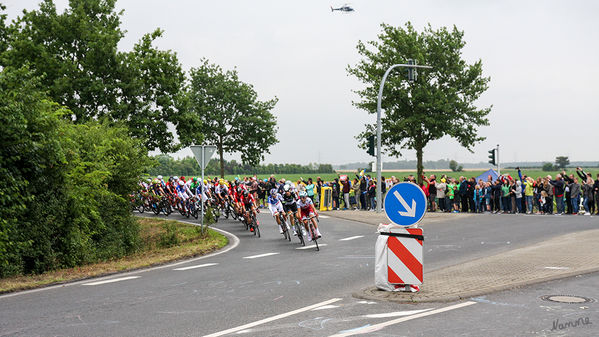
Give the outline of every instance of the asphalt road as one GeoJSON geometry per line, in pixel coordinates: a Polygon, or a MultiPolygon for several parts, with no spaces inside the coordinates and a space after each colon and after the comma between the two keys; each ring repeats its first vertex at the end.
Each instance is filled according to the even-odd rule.
{"type": "MultiPolygon", "coordinates": [[[[371,335],[422,335],[426,336],[453,335],[515,335],[552,333],[582,335],[598,326],[597,303],[588,304],[586,309],[570,311],[568,306],[552,311],[543,311],[538,294],[581,290],[579,295],[597,298],[597,275],[496,294],[459,303],[409,305],[357,300],[351,297],[351,292],[373,285],[374,244],[377,237],[375,226],[332,218],[321,217],[321,250],[317,253],[314,248],[301,249],[296,238],[290,243],[279,234],[270,215],[260,214],[262,238],[256,238],[239,223],[231,220],[218,222],[217,227],[239,237],[239,244],[227,252],[183,263],[38,290],[0,296],[0,336],[197,336],[226,333],[250,336],[299,336],[350,335],[359,328],[377,330],[371,335]],[[591,324],[551,332],[552,320],[576,318],[587,315],[591,324]],[[478,328],[494,329],[498,333],[484,332],[478,328]]],[[[425,269],[431,270],[527,245],[569,232],[599,227],[599,217],[483,215],[431,223],[425,226],[424,261],[425,269]]]]}

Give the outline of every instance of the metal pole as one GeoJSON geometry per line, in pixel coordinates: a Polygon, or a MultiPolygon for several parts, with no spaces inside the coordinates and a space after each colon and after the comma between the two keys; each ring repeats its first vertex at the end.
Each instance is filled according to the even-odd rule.
{"type": "Polygon", "coordinates": [[[388,75],[392,69],[398,67],[421,68],[429,69],[433,67],[428,66],[405,64],[395,64],[388,68],[384,75],[382,80],[380,84],[377,102],[377,159],[376,163],[377,175],[376,198],[376,212],[380,214],[382,207],[382,187],[381,174],[382,167],[381,144],[381,135],[382,131],[381,118],[381,103],[384,84],[388,75]]]}
{"type": "Polygon", "coordinates": [[[497,159],[496,157],[497,163],[498,175],[501,175],[500,170],[499,152],[499,144],[497,144],[497,148],[496,153],[497,159]]]}
{"type": "Polygon", "coordinates": [[[202,145],[202,158],[201,169],[202,167],[201,174],[201,180],[200,184],[201,188],[200,194],[201,210],[201,231],[203,234],[204,228],[203,229],[204,220],[204,207],[203,194],[206,192],[204,191],[205,187],[203,182],[204,180],[204,167],[205,157],[204,159],[205,153],[205,147],[206,146],[202,145]]]}

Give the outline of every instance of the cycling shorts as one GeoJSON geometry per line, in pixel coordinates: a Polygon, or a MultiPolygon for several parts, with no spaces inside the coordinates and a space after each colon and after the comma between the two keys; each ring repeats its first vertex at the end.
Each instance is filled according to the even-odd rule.
{"type": "Polygon", "coordinates": [[[274,205],[269,203],[268,206],[271,213],[274,216],[275,213],[280,212],[284,212],[284,211],[283,207],[281,203],[274,204],[274,205]]]}
{"type": "Polygon", "coordinates": [[[287,204],[283,204],[283,208],[285,212],[289,212],[290,211],[296,213],[297,211],[297,204],[295,203],[288,205],[287,204]]]}

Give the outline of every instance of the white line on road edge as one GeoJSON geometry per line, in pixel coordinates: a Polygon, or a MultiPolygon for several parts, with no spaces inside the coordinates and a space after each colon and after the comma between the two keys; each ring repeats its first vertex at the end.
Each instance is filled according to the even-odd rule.
{"type": "Polygon", "coordinates": [[[132,279],[136,279],[140,277],[141,276],[128,276],[130,277],[125,277],[113,279],[106,280],[88,283],[84,283],[83,285],[90,285],[88,286],[94,285],[98,285],[115,282],[128,280],[132,279]]]}
{"type": "Polygon", "coordinates": [[[312,305],[295,310],[285,313],[274,316],[251,323],[234,328],[214,333],[209,335],[205,335],[204,337],[216,337],[248,329],[259,325],[277,320],[283,318],[287,317],[303,312],[311,310],[315,308],[337,302],[343,300],[340,298],[334,298],[329,300],[312,305]]]}
{"type": "MultiPolygon", "coordinates": [[[[316,246],[314,245],[308,245],[310,246],[306,246],[295,248],[299,250],[310,249],[316,248],[316,246]]],[[[319,247],[327,246],[327,244],[319,244],[319,247]]]]}
{"type": "Polygon", "coordinates": [[[324,219],[330,218],[330,216],[322,215],[319,214],[320,219],[321,218],[325,218],[324,219]]]}
{"type": "MultiPolygon", "coordinates": [[[[221,250],[195,258],[170,264],[167,264],[146,269],[132,271],[130,272],[125,272],[118,275],[132,275],[172,267],[183,264],[189,263],[223,254],[235,248],[239,245],[240,241],[236,235],[215,227],[210,227],[210,229],[215,230],[223,234],[229,238],[229,242],[233,241],[231,244],[221,250]]],[[[2,295],[0,295],[0,299],[34,293],[59,288],[82,284],[90,280],[81,280],[83,281],[78,281],[35,289],[28,290],[2,295]]],[[[198,226],[200,224],[186,221],[173,219],[173,220],[198,226]]],[[[152,218],[154,217],[149,217],[141,216],[147,218],[152,218]]],[[[99,279],[101,280],[105,279],[105,277],[99,279]]],[[[113,277],[113,275],[107,277],[113,277]]]]}
{"type": "Polygon", "coordinates": [[[388,321],[370,326],[366,326],[361,329],[354,330],[329,336],[330,337],[343,337],[374,332],[382,329],[388,326],[407,321],[423,317],[456,309],[472,305],[478,302],[469,301],[462,303],[442,308],[421,313],[388,321]]]}
{"type": "Polygon", "coordinates": [[[274,255],[280,254],[278,252],[274,252],[272,253],[268,253],[262,254],[251,256],[244,257],[244,259],[251,259],[263,257],[274,255]]]}
{"type": "Polygon", "coordinates": [[[363,315],[362,317],[369,318],[385,318],[403,316],[407,316],[424,312],[434,309],[435,308],[430,308],[428,309],[416,310],[408,311],[392,312],[388,313],[374,314],[363,315]]]}
{"type": "Polygon", "coordinates": [[[362,235],[358,236],[354,236],[346,238],[341,239],[338,241],[347,241],[356,239],[364,237],[365,236],[361,236],[362,235]]]}
{"type": "Polygon", "coordinates": [[[206,267],[211,266],[218,265],[218,263],[209,263],[205,264],[186,267],[178,268],[172,270],[179,271],[183,271],[191,269],[206,267]]]}

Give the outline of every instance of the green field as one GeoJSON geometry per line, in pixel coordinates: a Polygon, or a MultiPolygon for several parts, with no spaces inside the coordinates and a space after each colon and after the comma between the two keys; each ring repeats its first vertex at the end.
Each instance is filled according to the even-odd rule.
{"type": "MultiPolygon", "coordinates": [[[[284,178],[295,182],[301,178],[306,179],[311,178],[315,181],[316,177],[320,177],[325,181],[331,181],[341,175],[347,175],[351,178],[355,178],[356,172],[339,172],[337,173],[307,174],[274,174],[277,180],[284,178]]],[[[462,176],[469,178],[478,176],[488,170],[469,170],[461,172],[453,172],[449,170],[445,171],[429,171],[425,170],[426,175],[434,174],[440,177],[443,173],[450,177],[458,178],[462,176]]],[[[533,169],[522,169],[522,174],[529,176],[535,179],[538,177],[543,177],[550,175],[554,178],[560,171],[543,171],[539,168],[533,169]]],[[[382,175],[386,178],[393,176],[398,177],[400,181],[411,174],[415,175],[417,171],[385,171],[382,175]]],[[[501,174],[508,174],[516,178],[518,177],[517,171],[513,169],[502,169],[501,174]]],[[[599,171],[599,168],[584,168],[585,172],[591,172],[594,178],[599,171]]],[[[574,174],[576,177],[575,169],[569,168],[565,171],[569,174],[574,174]]],[[[269,177],[271,175],[265,174],[256,176],[260,179],[264,179],[269,177]]],[[[224,177],[228,180],[232,180],[238,175],[227,175],[224,177]]],[[[373,173],[366,173],[372,176],[376,175],[373,173]]],[[[239,175],[240,179],[244,177],[244,175],[239,175]]]]}

